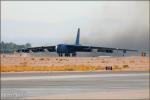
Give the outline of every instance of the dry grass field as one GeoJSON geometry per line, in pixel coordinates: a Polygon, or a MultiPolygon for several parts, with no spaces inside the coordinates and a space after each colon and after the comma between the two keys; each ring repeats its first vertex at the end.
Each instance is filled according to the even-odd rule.
{"type": "Polygon", "coordinates": [[[138,56],[130,57],[43,57],[35,57],[28,55],[24,55],[20,56],[19,54],[15,54],[7,55],[1,54],[1,72],[13,72],[32,71],[106,71],[106,67],[109,66],[113,67],[112,68],[112,71],[149,71],[149,66],[150,68],[149,61],[149,57],[142,57],[138,56]]]}

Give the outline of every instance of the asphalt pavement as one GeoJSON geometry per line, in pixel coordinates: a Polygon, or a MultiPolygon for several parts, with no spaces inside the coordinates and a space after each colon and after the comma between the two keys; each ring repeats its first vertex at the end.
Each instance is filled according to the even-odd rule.
{"type": "MultiPolygon", "coordinates": [[[[145,90],[149,91],[149,73],[147,72],[113,72],[109,71],[111,72],[29,72],[9,73],[2,73],[1,76],[1,99],[12,99],[29,98],[42,96],[40,97],[58,95],[70,95],[90,93],[99,93],[108,92],[108,91],[113,93],[120,91],[125,91],[129,90],[134,91],[145,90]]],[[[144,98],[148,98],[150,97],[146,97],[144,98]]],[[[145,99],[142,97],[141,97],[141,98],[145,99]]]]}

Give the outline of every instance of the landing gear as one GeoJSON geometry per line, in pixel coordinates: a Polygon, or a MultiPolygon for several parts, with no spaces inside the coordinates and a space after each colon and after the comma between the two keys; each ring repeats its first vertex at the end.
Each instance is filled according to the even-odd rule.
{"type": "Polygon", "coordinates": [[[58,55],[60,58],[60,53],[58,55]]]}
{"type": "Polygon", "coordinates": [[[68,53],[68,57],[70,57],[70,53],[68,53]]]}
{"type": "Polygon", "coordinates": [[[67,57],[67,53],[65,53],[65,57],[67,57]]]}
{"type": "Polygon", "coordinates": [[[64,55],[61,53],[58,54],[60,58],[61,57],[64,55]]]}
{"type": "Polygon", "coordinates": [[[60,56],[62,57],[63,55],[61,52],[60,56]]]}
{"type": "Polygon", "coordinates": [[[70,53],[65,53],[65,57],[70,57],[70,53]]]}
{"type": "Polygon", "coordinates": [[[75,57],[76,55],[76,53],[71,53],[73,54],[69,53],[65,53],[65,57],[72,57],[70,56],[75,57]]]}
{"type": "Polygon", "coordinates": [[[76,55],[76,53],[63,53],[65,54],[61,53],[58,53],[58,56],[61,57],[65,56],[66,57],[72,57],[70,56],[75,57],[76,55]]]}
{"type": "Polygon", "coordinates": [[[75,57],[76,55],[76,53],[72,53],[72,57],[75,57]]]}

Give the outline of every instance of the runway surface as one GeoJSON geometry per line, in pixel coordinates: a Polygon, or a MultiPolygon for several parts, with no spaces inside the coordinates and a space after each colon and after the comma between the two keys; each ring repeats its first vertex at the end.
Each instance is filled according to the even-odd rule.
{"type": "Polygon", "coordinates": [[[148,99],[149,97],[148,92],[149,94],[149,73],[147,72],[21,72],[19,73],[2,73],[1,76],[1,98],[4,99],[10,99],[15,98],[13,99],[26,98],[47,98],[54,99],[77,98],[81,98],[88,99],[88,94],[89,94],[91,98],[105,98],[105,99],[109,98],[106,93],[111,94],[112,94],[110,97],[118,98],[133,99],[131,98],[138,99],[148,99]],[[120,95],[121,97],[117,96],[120,94],[117,93],[123,93],[121,94],[120,95]],[[133,93],[133,96],[130,94],[133,93]],[[127,93],[129,93],[129,97],[127,93]],[[140,95],[137,94],[139,93],[140,95]],[[103,94],[102,96],[100,95],[103,94]]]}

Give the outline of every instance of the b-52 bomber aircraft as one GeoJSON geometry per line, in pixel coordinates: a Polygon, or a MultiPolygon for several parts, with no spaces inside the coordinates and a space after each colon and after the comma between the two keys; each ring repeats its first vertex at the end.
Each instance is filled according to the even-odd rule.
{"type": "Polygon", "coordinates": [[[35,47],[20,49],[16,51],[19,52],[23,52],[27,53],[34,52],[43,52],[47,51],[52,52],[56,52],[60,57],[65,56],[67,57],[74,56],[72,57],[76,56],[76,52],[92,52],[95,48],[97,52],[113,53],[115,50],[120,51],[124,52],[123,53],[123,57],[125,52],[126,54],[126,51],[137,51],[137,50],[121,49],[117,48],[101,47],[93,46],[89,46],[81,45],[80,42],[80,28],[78,28],[76,40],[75,44],[69,45],[71,44],[59,44],[55,46],[47,46],[35,47]]]}

